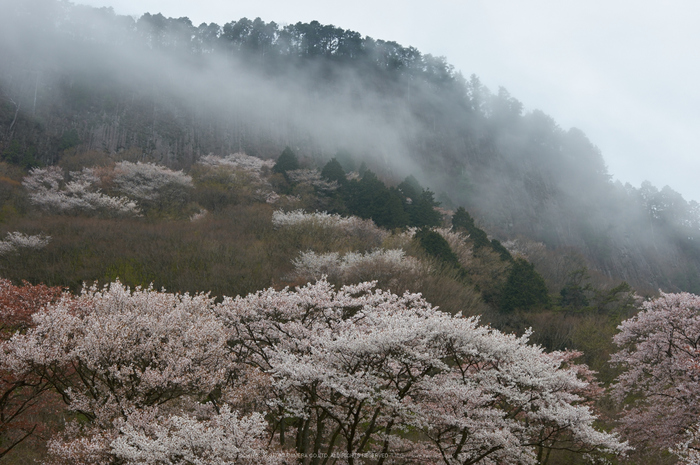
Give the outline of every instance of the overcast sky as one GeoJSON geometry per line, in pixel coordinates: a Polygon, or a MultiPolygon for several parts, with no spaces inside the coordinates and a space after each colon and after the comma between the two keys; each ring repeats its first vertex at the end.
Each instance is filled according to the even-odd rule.
{"type": "Polygon", "coordinates": [[[578,127],[600,148],[613,178],[639,186],[646,178],[659,188],[668,185],[688,199],[700,200],[700,58],[697,53],[700,42],[700,2],[693,0],[463,0],[403,1],[387,0],[331,2],[324,0],[74,0],[91,6],[112,6],[116,13],[138,16],[146,12],[173,17],[188,16],[196,26],[203,22],[225,23],[245,16],[283,24],[316,20],[379,39],[392,40],[406,46],[414,46],[422,52],[443,56],[466,76],[475,74],[495,93],[501,85],[524,104],[526,111],[540,109],[554,118],[563,129],[578,127]]]}

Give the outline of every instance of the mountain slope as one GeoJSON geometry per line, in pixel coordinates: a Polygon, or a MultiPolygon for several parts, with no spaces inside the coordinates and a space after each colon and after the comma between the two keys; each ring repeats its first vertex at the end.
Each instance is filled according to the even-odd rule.
{"type": "Polygon", "coordinates": [[[494,95],[473,76],[466,80],[443,59],[421,54],[418,50],[315,22],[281,26],[258,19],[195,26],[187,19],[147,14],[138,19],[118,16],[108,9],[95,9],[52,0],[32,0],[2,4],[0,92],[0,151],[4,161],[22,167],[61,163],[78,169],[82,162],[106,155],[120,159],[162,162],[173,168],[187,168],[203,155],[243,152],[263,158],[275,158],[285,146],[293,147],[307,166],[321,166],[341,150],[352,165],[364,163],[384,179],[395,185],[411,173],[434,191],[446,207],[466,206],[488,232],[503,240],[518,238],[544,243],[549,249],[573,248],[586,257],[590,266],[610,277],[626,280],[647,293],[659,289],[700,291],[700,248],[697,243],[700,209],[669,188],[623,186],[610,180],[600,151],[577,129],[564,130],[542,111],[523,112],[522,105],[503,88],[494,95]]]}

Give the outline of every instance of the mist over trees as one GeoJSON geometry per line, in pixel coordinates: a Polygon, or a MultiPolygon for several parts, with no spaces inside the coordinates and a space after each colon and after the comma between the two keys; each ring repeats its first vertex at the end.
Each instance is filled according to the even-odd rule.
{"type": "Polygon", "coordinates": [[[0,309],[0,459],[13,463],[167,463],[185,460],[200,463],[376,463],[669,463],[698,461],[698,297],[684,293],[649,296],[659,291],[700,291],[700,206],[667,187],[623,185],[611,179],[599,149],[579,129],[563,129],[541,110],[527,111],[507,90],[489,91],[474,74],[466,79],[443,58],[318,22],[281,25],[243,18],[219,26],[148,13],[138,19],[58,0],[0,1],[0,309]]]}
{"type": "Polygon", "coordinates": [[[116,15],[110,8],[99,9],[52,0],[3,1],[0,52],[0,153],[4,161],[26,168],[54,164],[90,151],[119,154],[122,160],[164,163],[174,169],[186,168],[206,154],[244,152],[264,158],[275,158],[287,145],[298,154],[301,163],[323,165],[340,151],[357,165],[363,162],[382,178],[398,181],[413,173],[447,207],[465,206],[491,234],[502,240],[522,236],[544,243],[548,248],[573,247],[582,252],[592,267],[653,293],[654,289],[700,291],[699,204],[687,201],[669,187],[658,189],[647,182],[638,188],[611,181],[600,150],[578,129],[563,130],[541,110],[524,112],[522,104],[502,88],[493,94],[473,75],[466,79],[441,57],[318,22],[283,25],[244,18],[223,24],[194,24],[187,18],[171,18],[149,13],[137,18],[116,15]]]}

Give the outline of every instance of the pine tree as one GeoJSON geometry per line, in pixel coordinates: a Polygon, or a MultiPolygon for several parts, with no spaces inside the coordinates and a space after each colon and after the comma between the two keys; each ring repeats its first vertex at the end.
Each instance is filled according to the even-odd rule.
{"type": "Polygon", "coordinates": [[[523,258],[517,258],[513,263],[511,270],[501,294],[501,300],[500,307],[502,311],[512,311],[517,309],[526,310],[532,310],[540,308],[550,308],[551,302],[544,280],[540,274],[535,270],[533,265],[523,258]]]}
{"type": "Polygon", "coordinates": [[[278,159],[272,170],[275,173],[279,173],[284,174],[288,171],[299,169],[299,163],[297,157],[291,149],[287,146],[282,153],[278,159]]]}

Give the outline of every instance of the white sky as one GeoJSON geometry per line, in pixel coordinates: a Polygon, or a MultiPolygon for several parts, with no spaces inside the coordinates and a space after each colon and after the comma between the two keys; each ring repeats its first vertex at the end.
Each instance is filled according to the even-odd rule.
{"type": "Polygon", "coordinates": [[[245,17],[284,24],[316,20],[378,39],[393,40],[405,46],[414,46],[422,52],[443,56],[467,77],[475,73],[494,93],[502,85],[529,110],[540,109],[554,118],[564,130],[574,126],[584,131],[600,149],[613,177],[638,187],[646,178],[659,188],[668,185],[688,199],[700,200],[700,63],[700,2],[693,0],[440,0],[425,1],[405,0],[355,0],[336,3],[326,0],[73,0],[78,3],[96,6],[112,6],[116,13],[138,16],[146,12],[173,17],[188,16],[196,26],[203,22],[225,23],[245,17]]]}

